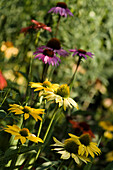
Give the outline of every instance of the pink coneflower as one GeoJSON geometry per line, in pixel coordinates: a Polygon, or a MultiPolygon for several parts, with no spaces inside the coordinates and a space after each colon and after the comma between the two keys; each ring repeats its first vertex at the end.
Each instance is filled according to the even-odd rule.
{"type": "Polygon", "coordinates": [[[52,50],[56,53],[59,53],[57,54],[63,57],[65,57],[69,55],[69,53],[63,49],[62,50],[60,42],[57,38],[53,38],[49,40],[46,46],[52,49],[54,49],[52,50]]]}
{"type": "MultiPolygon", "coordinates": [[[[60,56],[65,57],[69,55],[69,53],[63,49],[62,50],[60,42],[57,38],[53,38],[49,40],[46,46],[44,46],[38,47],[36,52],[33,53],[35,54],[44,53],[42,52],[46,49],[47,51],[47,49],[53,51],[56,58],[56,53],[60,56]]],[[[60,60],[57,56],[57,60],[60,61],[60,60]]],[[[37,57],[38,56],[34,57],[37,58],[37,57]]]]}
{"type": "Polygon", "coordinates": [[[42,46],[38,48],[38,50],[33,54],[36,54],[35,58],[39,58],[38,59],[43,61],[43,63],[47,64],[48,62],[49,65],[52,64],[52,66],[57,65],[59,65],[60,60],[61,61],[56,55],[52,49],[46,48],[44,47],[46,46],[42,46]]]}
{"type": "Polygon", "coordinates": [[[87,51],[80,49],[78,49],[74,48],[76,49],[71,49],[68,51],[73,52],[74,52],[72,56],[78,55],[80,57],[85,57],[83,58],[87,59],[86,55],[92,58],[94,58],[91,56],[95,55],[90,52],[85,52],[87,51]]]}
{"type": "Polygon", "coordinates": [[[61,15],[59,16],[67,17],[67,15],[73,16],[73,15],[67,7],[67,4],[63,2],[59,2],[55,5],[57,6],[52,8],[48,11],[48,13],[52,12],[56,14],[58,13],[61,15]]]}
{"type": "Polygon", "coordinates": [[[3,90],[6,86],[7,88],[7,82],[2,73],[0,69],[0,90],[3,90]]]}
{"type": "Polygon", "coordinates": [[[31,20],[31,21],[33,24],[27,27],[23,28],[22,28],[20,32],[25,34],[30,33],[31,33],[38,30],[42,28],[43,29],[48,31],[51,32],[51,27],[49,27],[46,25],[42,23],[38,22],[35,20],[31,20]],[[34,24],[35,24],[35,25],[34,26],[34,24]]]}

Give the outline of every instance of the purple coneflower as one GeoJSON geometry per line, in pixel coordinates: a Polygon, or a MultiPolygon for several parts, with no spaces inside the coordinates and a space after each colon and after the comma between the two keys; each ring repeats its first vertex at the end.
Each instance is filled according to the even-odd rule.
{"type": "Polygon", "coordinates": [[[80,49],[78,49],[74,48],[76,49],[71,49],[68,51],[73,52],[74,52],[72,56],[78,55],[80,57],[84,57],[86,60],[88,55],[90,57],[93,58],[92,56],[95,55],[90,52],[87,52],[87,51],[80,49]],[[87,56],[86,57],[86,55],[87,55],[87,56]]]}
{"type": "Polygon", "coordinates": [[[52,49],[54,49],[52,50],[56,53],[59,53],[57,54],[63,57],[65,57],[69,55],[69,53],[63,49],[62,50],[60,42],[57,38],[53,38],[49,40],[46,46],[52,49]]]}
{"type": "Polygon", "coordinates": [[[43,63],[47,64],[48,62],[49,65],[52,64],[52,66],[57,65],[59,65],[60,60],[61,61],[56,55],[52,49],[46,48],[44,47],[46,46],[42,46],[38,48],[36,52],[33,53],[36,54],[35,58],[39,58],[38,59],[43,61],[43,63]]]}
{"type": "Polygon", "coordinates": [[[34,52],[34,56],[35,54],[39,54],[35,56],[35,58],[39,58],[40,61],[40,59],[46,64],[48,63],[53,65],[55,64],[55,65],[57,64],[58,66],[58,62],[62,61],[56,56],[56,52],[59,56],[65,57],[69,55],[69,53],[63,49],[62,50],[60,42],[57,38],[53,38],[49,40],[46,46],[42,46],[38,47],[36,52],[34,52]]]}
{"type": "Polygon", "coordinates": [[[58,13],[61,15],[59,16],[67,17],[67,15],[73,16],[73,15],[67,7],[67,4],[63,2],[59,2],[55,5],[57,6],[52,8],[48,11],[48,13],[52,12],[57,14],[58,13]]]}

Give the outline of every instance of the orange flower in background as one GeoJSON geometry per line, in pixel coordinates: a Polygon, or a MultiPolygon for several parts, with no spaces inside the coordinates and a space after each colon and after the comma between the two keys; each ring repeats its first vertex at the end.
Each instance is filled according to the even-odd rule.
{"type": "Polygon", "coordinates": [[[6,86],[7,88],[7,82],[0,69],[0,90],[3,90],[6,86]]]}
{"type": "Polygon", "coordinates": [[[78,122],[71,120],[68,121],[72,124],[72,128],[75,129],[75,134],[76,132],[84,134],[89,134],[93,139],[95,136],[91,130],[89,125],[85,122],[78,122]]]}
{"type": "Polygon", "coordinates": [[[51,27],[49,27],[43,23],[41,23],[35,20],[31,20],[31,21],[33,24],[27,27],[22,28],[20,32],[20,33],[24,33],[26,35],[28,33],[34,33],[32,32],[36,31],[40,29],[43,29],[48,31],[51,32],[51,30],[52,32],[51,27]]]}
{"type": "Polygon", "coordinates": [[[4,52],[5,58],[8,59],[9,59],[13,56],[17,56],[18,52],[19,52],[18,48],[14,47],[13,43],[9,41],[5,42],[3,42],[0,50],[3,52],[4,52]]]}

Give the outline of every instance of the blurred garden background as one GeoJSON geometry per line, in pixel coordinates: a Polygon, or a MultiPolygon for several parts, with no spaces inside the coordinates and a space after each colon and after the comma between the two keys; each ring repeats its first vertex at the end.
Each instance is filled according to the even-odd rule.
{"type": "MultiPolygon", "coordinates": [[[[81,49],[92,52],[94,54],[93,59],[88,56],[87,60],[83,59],[78,69],[73,87],[70,93],[71,97],[79,104],[79,110],[72,109],[62,112],[58,119],[58,123],[54,126],[51,132],[57,139],[61,141],[67,137],[69,132],[79,136],[81,133],[76,124],[76,128],[71,121],[76,122],[85,122],[84,130],[91,130],[94,136],[93,141],[100,141],[99,146],[102,152],[100,156],[96,156],[91,165],[91,170],[96,170],[100,169],[111,170],[113,169],[113,93],[113,0],[100,0],[102,1],[94,0],[64,0],[70,10],[74,16],[63,17],[61,18],[57,37],[60,41],[63,48],[67,51],[74,48],[81,49]]],[[[33,91],[28,92],[30,87],[28,86],[29,82],[39,82],[43,67],[42,60],[34,59],[33,54],[39,46],[47,44],[47,43],[54,35],[56,28],[58,16],[57,15],[48,13],[51,8],[55,6],[58,1],[54,0],[11,0],[7,1],[1,0],[0,3],[0,70],[7,82],[6,87],[0,89],[0,144],[0,168],[10,161],[6,155],[11,153],[8,149],[11,141],[10,135],[2,130],[7,124],[18,124],[18,118],[13,115],[7,117],[9,104],[22,104],[26,103],[30,100],[31,107],[38,107],[40,104],[40,100],[33,96],[36,102],[35,103],[30,95],[33,91]],[[27,33],[22,33],[20,29],[30,26],[32,19],[45,24],[52,28],[52,33],[45,30],[41,30],[37,32],[27,33]]],[[[49,72],[51,82],[62,84],[70,83],[69,82],[77,66],[77,57],[72,57],[72,53],[68,57],[64,58],[62,56],[60,66],[55,66],[51,75],[51,65],[49,72]]],[[[36,166],[37,170],[42,168],[43,163],[46,169],[55,170],[59,162],[59,155],[51,151],[51,145],[53,141],[51,134],[47,141],[46,148],[41,153],[39,161],[36,166]],[[45,162],[49,162],[48,166],[46,167],[45,162]]],[[[34,127],[34,121],[32,118],[28,123],[26,122],[27,127],[35,133],[39,126],[39,120],[34,127]]],[[[43,130],[40,137],[42,137],[45,131],[50,118],[48,114],[46,120],[43,124],[43,130]]],[[[88,169],[88,167],[83,165],[75,167],[77,169],[88,169]]],[[[48,113],[54,107],[54,104],[47,107],[48,113]]],[[[66,170],[66,162],[64,168],[66,170]]]]}

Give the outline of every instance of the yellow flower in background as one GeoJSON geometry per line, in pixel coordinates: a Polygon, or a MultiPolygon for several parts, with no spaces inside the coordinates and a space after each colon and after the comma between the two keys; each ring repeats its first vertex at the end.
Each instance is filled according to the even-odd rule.
{"type": "Polygon", "coordinates": [[[78,109],[78,105],[73,99],[68,96],[70,95],[69,86],[66,84],[62,84],[64,85],[59,86],[56,91],[53,92],[49,91],[45,92],[44,94],[45,98],[49,101],[56,101],[54,102],[59,104],[59,107],[63,106],[63,108],[65,111],[68,106],[72,108],[73,105],[76,109],[78,109]]]}
{"type": "Polygon", "coordinates": [[[113,139],[113,134],[109,131],[105,131],[104,133],[104,137],[108,138],[109,139],[113,139]]]}
{"type": "Polygon", "coordinates": [[[1,51],[4,52],[5,58],[8,59],[9,59],[13,56],[17,56],[17,55],[19,51],[16,47],[14,47],[12,42],[8,41],[7,42],[3,42],[1,47],[1,51]]]}
{"type": "Polygon", "coordinates": [[[113,131],[113,126],[111,122],[109,121],[100,121],[99,123],[99,127],[100,126],[105,130],[109,131],[113,131]]]}
{"type": "Polygon", "coordinates": [[[31,134],[27,128],[20,129],[17,125],[12,125],[14,126],[7,125],[6,129],[5,127],[4,130],[5,131],[12,134],[13,135],[15,135],[15,139],[14,137],[15,140],[21,139],[20,140],[23,145],[26,141],[27,138],[29,140],[36,143],[40,142],[43,143],[43,140],[41,138],[37,137],[33,134],[31,134]]]}
{"type": "Polygon", "coordinates": [[[51,149],[57,151],[57,153],[61,154],[61,159],[67,160],[67,158],[68,160],[71,156],[78,165],[79,163],[80,165],[81,161],[86,162],[84,163],[90,162],[90,159],[84,156],[79,155],[78,153],[78,149],[80,144],[79,140],[76,140],[72,138],[68,139],[65,140],[64,143],[63,143],[59,141],[54,137],[53,138],[53,139],[55,143],[55,144],[50,145],[55,147],[57,148],[51,149]]]}
{"type": "Polygon", "coordinates": [[[94,154],[98,155],[102,152],[101,151],[97,146],[97,143],[91,142],[91,138],[90,138],[89,134],[83,134],[79,137],[69,133],[69,135],[71,138],[79,140],[81,144],[79,146],[78,154],[82,156],[85,155],[87,158],[89,154],[94,158],[94,154]]]}
{"type": "Polygon", "coordinates": [[[43,92],[44,91],[56,91],[59,86],[58,84],[53,84],[49,81],[48,80],[47,78],[43,83],[38,83],[30,82],[30,84],[31,88],[35,88],[34,92],[35,91],[41,91],[41,95],[43,92]]]}
{"type": "Polygon", "coordinates": [[[113,160],[113,151],[111,151],[107,153],[106,156],[106,161],[108,162],[112,162],[113,160]]]}
{"type": "Polygon", "coordinates": [[[46,114],[44,113],[45,109],[35,109],[28,106],[23,106],[25,107],[15,104],[10,104],[10,108],[8,110],[11,112],[13,112],[17,115],[24,114],[25,121],[27,119],[28,119],[30,115],[37,121],[38,121],[38,119],[42,121],[42,118],[38,115],[41,114],[46,114]]]}

